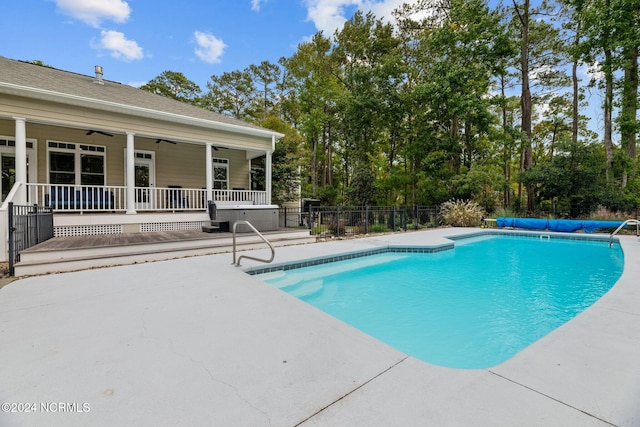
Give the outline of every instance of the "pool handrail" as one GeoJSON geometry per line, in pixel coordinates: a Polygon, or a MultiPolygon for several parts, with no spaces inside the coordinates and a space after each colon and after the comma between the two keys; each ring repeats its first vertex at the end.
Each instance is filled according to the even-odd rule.
{"type": "Polygon", "coordinates": [[[240,266],[240,260],[244,258],[266,263],[271,263],[275,256],[275,250],[272,244],[248,221],[244,220],[239,220],[234,222],[232,230],[233,236],[233,264],[238,267],[240,266]],[[264,259],[250,256],[246,255],[242,255],[238,258],[236,263],[236,229],[239,224],[246,225],[252,229],[269,247],[271,251],[271,257],[268,259],[264,259]]]}
{"type": "Polygon", "coordinates": [[[640,221],[636,219],[628,219],[623,222],[615,231],[611,233],[609,241],[609,247],[612,247],[613,239],[614,236],[624,227],[628,225],[636,225],[636,235],[639,235],[639,230],[638,226],[640,225],[640,221]]]}

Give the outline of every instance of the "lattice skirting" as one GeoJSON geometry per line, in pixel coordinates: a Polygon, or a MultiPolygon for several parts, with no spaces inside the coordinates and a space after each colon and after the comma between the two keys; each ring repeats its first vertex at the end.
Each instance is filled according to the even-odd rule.
{"type": "Polygon", "coordinates": [[[112,234],[118,234],[122,233],[122,225],[88,225],[84,226],[64,226],[54,227],[54,236],[58,237],[77,236],[112,234]]]}
{"type": "MultiPolygon", "coordinates": [[[[54,227],[54,236],[58,237],[75,236],[100,235],[107,234],[118,234],[123,233],[123,225],[118,224],[116,225],[97,225],[75,226],[62,226],[54,227]]],[[[167,222],[147,223],[139,224],[139,232],[171,231],[192,230],[201,230],[202,225],[208,224],[211,221],[185,221],[183,222],[167,222]]]]}
{"type": "Polygon", "coordinates": [[[172,222],[152,223],[148,223],[140,224],[140,232],[166,231],[194,230],[201,230],[202,225],[209,223],[211,221],[186,221],[184,222],[172,222]]]}

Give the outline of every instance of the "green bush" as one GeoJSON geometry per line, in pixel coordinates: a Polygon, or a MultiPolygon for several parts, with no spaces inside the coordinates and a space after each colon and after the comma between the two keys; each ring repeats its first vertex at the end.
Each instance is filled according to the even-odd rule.
{"type": "Polygon", "coordinates": [[[389,231],[389,228],[384,224],[373,224],[369,226],[368,231],[371,233],[380,233],[389,231]]]}
{"type": "Polygon", "coordinates": [[[510,207],[505,207],[507,208],[502,208],[496,209],[493,215],[497,218],[504,217],[502,218],[515,217],[514,213],[510,207]]]}
{"type": "Polygon", "coordinates": [[[484,215],[484,211],[475,201],[451,200],[444,203],[440,206],[440,212],[445,224],[457,227],[470,227],[479,226],[484,215]]]}
{"type": "Polygon", "coordinates": [[[328,229],[332,235],[337,237],[345,235],[346,231],[347,221],[338,217],[337,214],[329,217],[327,221],[328,229]]]}

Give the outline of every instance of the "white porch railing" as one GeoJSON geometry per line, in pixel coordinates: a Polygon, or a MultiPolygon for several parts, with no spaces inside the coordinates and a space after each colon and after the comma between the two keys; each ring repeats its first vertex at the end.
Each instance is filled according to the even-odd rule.
{"type": "Polygon", "coordinates": [[[27,203],[50,207],[57,211],[74,212],[107,211],[124,211],[126,199],[126,187],[120,186],[85,186],[63,185],[28,183],[27,185],[27,203]]]}
{"type": "Polygon", "coordinates": [[[214,194],[213,197],[214,201],[229,201],[238,202],[239,205],[245,204],[264,205],[268,204],[266,191],[238,190],[223,190],[213,189],[214,194]]]}
{"type": "MultiPolygon", "coordinates": [[[[27,203],[50,207],[59,212],[122,212],[127,210],[126,202],[127,186],[86,186],[43,184],[31,183],[27,185],[27,203]]],[[[186,211],[202,211],[207,209],[206,189],[197,189],[173,187],[134,187],[136,205],[132,208],[138,211],[161,211],[165,212],[186,211]]],[[[231,201],[240,204],[250,204],[261,205],[267,203],[267,195],[265,191],[230,190],[213,190],[213,197],[215,201],[231,201]]]]}

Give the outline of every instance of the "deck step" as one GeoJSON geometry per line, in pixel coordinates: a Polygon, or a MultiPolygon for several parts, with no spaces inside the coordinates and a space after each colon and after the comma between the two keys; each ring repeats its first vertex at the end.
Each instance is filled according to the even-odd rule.
{"type": "MultiPolygon", "coordinates": [[[[106,246],[102,247],[83,247],[49,250],[28,250],[21,253],[21,260],[15,266],[15,277],[81,270],[83,269],[131,264],[180,258],[192,256],[232,252],[232,235],[210,239],[204,239],[106,246]]],[[[272,233],[266,235],[274,247],[312,243],[316,241],[315,237],[309,235],[308,231],[300,232],[272,233]]],[[[237,249],[241,251],[265,248],[265,244],[255,235],[237,235],[236,241],[237,249]]]]}
{"type": "Polygon", "coordinates": [[[229,226],[229,221],[217,220],[211,220],[209,225],[203,225],[202,227],[202,231],[205,232],[209,233],[218,232],[228,232],[230,231],[229,226]]]}

